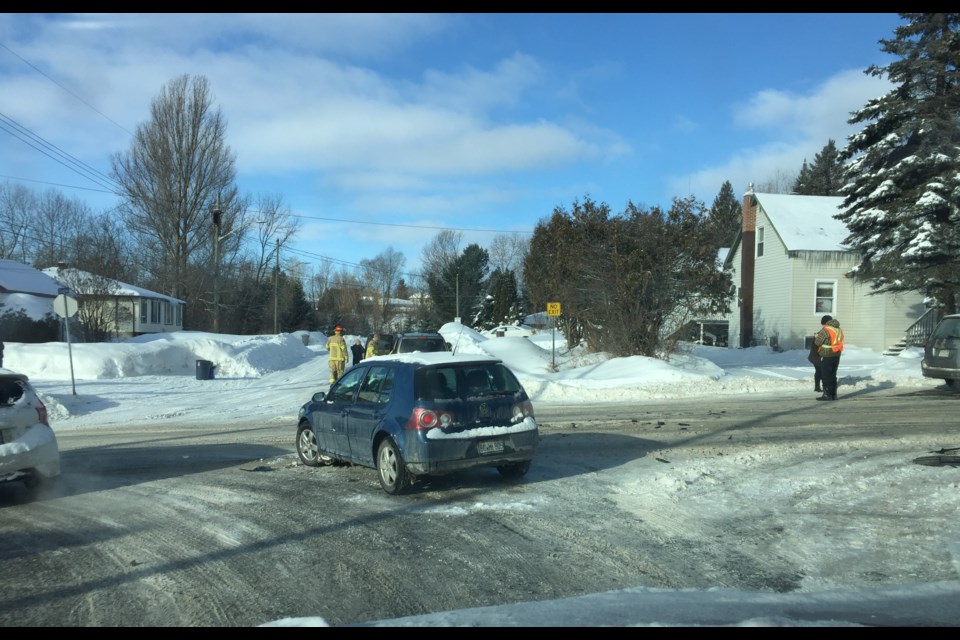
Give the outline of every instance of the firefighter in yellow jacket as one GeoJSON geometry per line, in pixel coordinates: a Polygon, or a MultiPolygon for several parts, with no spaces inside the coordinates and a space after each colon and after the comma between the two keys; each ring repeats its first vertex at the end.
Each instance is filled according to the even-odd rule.
{"type": "Polygon", "coordinates": [[[339,325],[334,328],[335,334],[328,338],[326,345],[329,354],[330,384],[332,384],[343,375],[348,356],[348,349],[342,334],[344,329],[339,325]]]}

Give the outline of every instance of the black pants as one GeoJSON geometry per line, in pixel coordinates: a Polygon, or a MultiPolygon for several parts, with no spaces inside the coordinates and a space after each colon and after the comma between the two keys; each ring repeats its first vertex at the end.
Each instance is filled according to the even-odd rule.
{"type": "Polygon", "coordinates": [[[837,374],[840,358],[839,354],[838,356],[822,357],[820,367],[820,372],[822,379],[822,387],[824,395],[835,399],[837,394],[837,374]]]}
{"type": "Polygon", "coordinates": [[[814,365],[815,372],[814,376],[815,380],[815,388],[819,390],[821,387],[822,376],[821,372],[821,368],[819,364],[814,365]]]}

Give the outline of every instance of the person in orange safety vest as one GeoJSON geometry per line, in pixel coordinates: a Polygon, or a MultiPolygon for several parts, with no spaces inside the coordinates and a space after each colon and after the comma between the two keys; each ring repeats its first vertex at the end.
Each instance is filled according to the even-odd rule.
{"type": "Polygon", "coordinates": [[[814,343],[818,347],[821,359],[820,368],[823,395],[817,398],[818,401],[831,401],[837,399],[837,373],[840,359],[844,346],[844,334],[837,320],[828,315],[824,315],[821,319],[822,329],[815,334],[814,343]]]}

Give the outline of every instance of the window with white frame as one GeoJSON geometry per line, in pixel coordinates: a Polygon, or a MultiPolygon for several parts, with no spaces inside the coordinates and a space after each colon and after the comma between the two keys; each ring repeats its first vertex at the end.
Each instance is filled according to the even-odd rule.
{"type": "Polygon", "coordinates": [[[836,286],[837,284],[835,280],[817,280],[815,287],[815,314],[830,314],[835,312],[836,306],[836,286]]]}
{"type": "Polygon", "coordinates": [[[160,301],[155,299],[154,299],[150,301],[151,303],[151,313],[150,322],[153,324],[160,324],[160,301]]]}
{"type": "Polygon", "coordinates": [[[175,318],[175,324],[178,326],[182,326],[183,322],[183,305],[179,303],[175,303],[175,310],[176,313],[175,318]]]}
{"type": "Polygon", "coordinates": [[[148,319],[148,315],[149,301],[141,298],[140,305],[140,320],[141,324],[147,323],[148,319]]]}
{"type": "Polygon", "coordinates": [[[163,316],[165,325],[173,325],[173,307],[171,303],[165,301],[163,304],[163,316]]]}
{"type": "Polygon", "coordinates": [[[764,232],[765,230],[763,226],[757,228],[756,235],[756,257],[762,257],[764,254],[764,232]]]}

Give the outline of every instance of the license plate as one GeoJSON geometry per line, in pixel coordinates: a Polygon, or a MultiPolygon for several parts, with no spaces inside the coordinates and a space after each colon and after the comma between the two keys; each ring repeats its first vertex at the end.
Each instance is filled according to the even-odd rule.
{"type": "Polygon", "coordinates": [[[938,351],[938,357],[949,357],[951,354],[951,350],[949,349],[942,349],[938,351]]]}
{"type": "Polygon", "coordinates": [[[502,440],[490,440],[488,441],[483,441],[478,443],[477,447],[479,455],[486,455],[496,453],[502,453],[504,449],[504,444],[502,440]]]}

